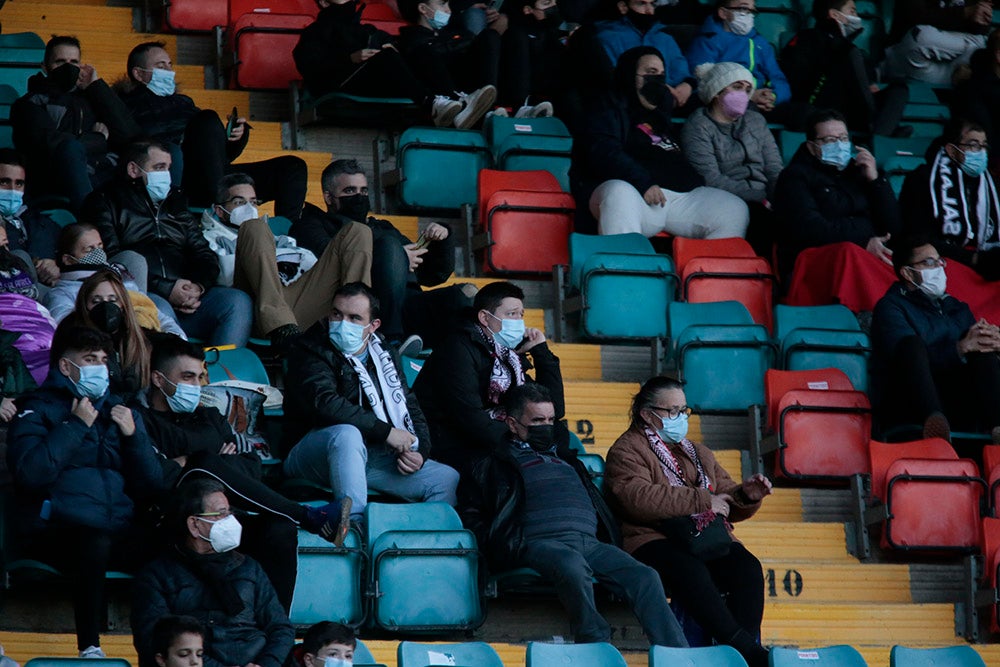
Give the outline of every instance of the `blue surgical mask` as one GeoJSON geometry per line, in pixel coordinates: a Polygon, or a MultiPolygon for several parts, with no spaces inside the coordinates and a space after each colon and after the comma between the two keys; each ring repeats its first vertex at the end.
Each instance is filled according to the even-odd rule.
{"type": "Polygon", "coordinates": [[[105,395],[109,386],[109,375],[107,366],[103,364],[82,366],[76,364],[67,358],[68,362],[79,370],[80,376],[79,380],[75,381],[70,378],[71,382],[73,382],[76,393],[80,398],[86,397],[92,400],[97,400],[105,395]]]}
{"type": "Polygon", "coordinates": [[[834,166],[839,170],[845,169],[851,161],[852,145],[851,141],[838,141],[821,145],[821,151],[820,162],[834,166]]]}
{"type": "Polygon", "coordinates": [[[166,400],[171,411],[177,413],[193,413],[200,403],[201,393],[201,386],[184,383],[173,383],[163,375],[164,380],[175,388],[175,392],[172,396],[167,394],[161,386],[160,390],[166,400]]]}
{"type": "Polygon", "coordinates": [[[489,316],[501,322],[501,331],[493,333],[494,338],[507,348],[514,349],[520,345],[525,336],[525,324],[523,319],[502,319],[484,310],[489,316]]]}
{"type": "Polygon", "coordinates": [[[21,208],[23,204],[23,191],[8,189],[0,189],[0,215],[7,217],[15,215],[21,208]]]}
{"type": "Polygon", "coordinates": [[[154,203],[161,203],[167,196],[171,186],[171,177],[169,171],[148,171],[142,170],[146,177],[145,182],[146,189],[150,197],[154,203]]]}
{"type": "Polygon", "coordinates": [[[168,96],[174,94],[176,89],[175,80],[175,71],[155,68],[151,70],[145,70],[151,72],[151,80],[146,84],[148,89],[157,96],[168,96]]]}
{"type": "Polygon", "coordinates": [[[338,321],[330,321],[329,326],[329,338],[334,347],[344,354],[353,355],[361,349],[365,342],[365,326],[342,319],[338,321]]]}
{"type": "Polygon", "coordinates": [[[964,159],[960,167],[965,174],[972,177],[977,177],[983,174],[987,168],[988,158],[987,150],[984,149],[979,151],[963,151],[964,159]]]}
{"type": "Polygon", "coordinates": [[[688,415],[684,413],[680,413],[677,418],[672,419],[661,417],[661,428],[656,431],[661,439],[667,442],[677,443],[686,437],[688,430],[688,415]]]}
{"type": "Polygon", "coordinates": [[[440,9],[436,9],[433,17],[427,19],[431,29],[437,31],[442,29],[447,25],[451,18],[451,14],[440,9]]]}
{"type": "Polygon", "coordinates": [[[326,657],[324,661],[324,667],[353,667],[353,661],[345,659],[338,658],[332,657],[326,657]]]}

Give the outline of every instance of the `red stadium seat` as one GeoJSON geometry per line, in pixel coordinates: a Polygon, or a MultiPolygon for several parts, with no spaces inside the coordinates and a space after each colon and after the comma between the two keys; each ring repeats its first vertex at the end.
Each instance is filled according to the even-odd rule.
{"type": "Polygon", "coordinates": [[[1000,445],[987,445],[982,448],[983,464],[983,475],[987,480],[989,487],[989,499],[991,508],[995,508],[1000,507],[1000,445]]]}
{"type": "Polygon", "coordinates": [[[231,46],[235,59],[232,82],[236,87],[246,89],[287,89],[292,81],[301,79],[291,52],[298,42],[301,31],[313,21],[312,16],[287,14],[249,13],[239,17],[231,29],[231,46]]]}
{"type": "Polygon", "coordinates": [[[781,399],[787,392],[795,390],[820,390],[851,391],[855,389],[847,376],[842,370],[832,368],[795,371],[787,371],[772,369],[767,371],[765,377],[765,397],[768,408],[768,426],[771,431],[776,431],[778,422],[778,405],[781,399]]]}
{"type": "Polygon", "coordinates": [[[774,278],[767,260],[757,257],[696,257],[690,259],[681,273],[682,279],[684,300],[691,302],[739,301],[745,305],[756,323],[764,325],[770,334],[773,328],[773,294],[774,278]]]}
{"type": "Polygon", "coordinates": [[[391,35],[399,35],[399,29],[408,23],[400,17],[392,5],[384,3],[370,3],[363,6],[362,17],[362,22],[373,26],[391,35]]]}
{"type": "MultiPolygon", "coordinates": [[[[996,590],[1000,581],[997,568],[1000,563],[1000,518],[985,517],[982,522],[982,550],[984,561],[984,574],[990,588],[996,590]]],[[[990,620],[991,633],[1000,633],[1000,602],[995,602],[991,605],[990,620]]]]}
{"type": "Polygon", "coordinates": [[[847,480],[851,475],[869,472],[868,444],[871,436],[871,409],[869,401],[863,392],[855,391],[794,390],[784,394],[779,403],[778,434],[779,449],[775,467],[776,476],[802,480],[847,480]]]}
{"type": "Polygon", "coordinates": [[[226,0],[165,0],[163,18],[165,30],[172,32],[210,32],[217,26],[226,26],[228,22],[228,4],[226,0]]]}
{"type": "Polygon", "coordinates": [[[742,238],[706,239],[697,239],[678,237],[673,240],[673,255],[677,273],[681,274],[689,261],[696,257],[741,257],[752,258],[757,256],[748,242],[742,238]]]}
{"type": "Polygon", "coordinates": [[[284,14],[310,16],[315,19],[319,11],[318,5],[312,0],[229,0],[229,16],[228,25],[232,27],[241,16],[252,13],[261,14],[284,14]]]}

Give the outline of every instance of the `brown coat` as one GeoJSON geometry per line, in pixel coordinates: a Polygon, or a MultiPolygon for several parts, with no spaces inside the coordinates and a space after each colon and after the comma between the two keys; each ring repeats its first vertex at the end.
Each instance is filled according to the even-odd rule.
{"type": "MultiPolygon", "coordinates": [[[[693,486],[697,483],[697,467],[678,445],[668,445],[683,471],[686,482],[684,487],[671,486],[644,433],[633,427],[620,436],[608,452],[605,476],[605,484],[623,524],[624,549],[631,553],[646,543],[666,537],[652,526],[659,520],[698,513],[711,510],[711,491],[693,486]]],[[[719,465],[710,449],[696,443],[696,451],[709,478],[714,493],[733,495],[729,521],[739,521],[749,518],[759,509],[760,503],[751,503],[742,492],[740,483],[733,480],[727,472],[719,465]]]]}

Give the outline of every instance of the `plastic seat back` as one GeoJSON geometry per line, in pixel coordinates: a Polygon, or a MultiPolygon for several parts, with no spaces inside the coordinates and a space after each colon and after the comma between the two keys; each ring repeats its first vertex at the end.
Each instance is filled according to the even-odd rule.
{"type": "Polygon", "coordinates": [[[164,27],[170,32],[185,33],[211,32],[216,26],[226,26],[228,18],[228,4],[226,0],[165,0],[163,16],[164,27]]]}
{"type": "Polygon", "coordinates": [[[787,130],[782,130],[778,139],[779,146],[784,164],[788,165],[792,158],[800,147],[806,140],[806,136],[804,132],[795,132],[787,130]]]}
{"type": "Polygon", "coordinates": [[[678,648],[655,645],[649,649],[649,667],[747,667],[747,663],[739,652],[727,645],[721,645],[692,648],[678,648]]]}
{"type": "Polygon", "coordinates": [[[232,27],[232,50],[235,55],[235,62],[233,70],[233,84],[242,89],[265,90],[287,90],[291,82],[301,79],[292,55],[303,29],[314,21],[314,16],[299,14],[285,14],[255,12],[239,15],[232,27]]]}
{"type": "Polygon", "coordinates": [[[427,644],[408,641],[401,641],[397,648],[397,661],[398,667],[429,667],[454,665],[482,667],[503,667],[503,663],[496,651],[488,644],[484,642],[471,642],[448,644],[427,644]]]}
{"type": "Polygon", "coordinates": [[[390,4],[384,3],[369,3],[363,6],[362,16],[361,20],[363,24],[371,25],[391,35],[397,36],[401,27],[407,25],[406,21],[401,18],[398,13],[390,4]]]}
{"type": "Polygon", "coordinates": [[[890,651],[890,667],[986,667],[986,663],[976,650],[968,645],[960,645],[938,648],[912,648],[896,645],[890,651]]]}
{"type": "Polygon", "coordinates": [[[570,191],[569,174],[573,141],[565,125],[560,119],[553,117],[529,118],[506,118],[491,116],[484,125],[484,131],[494,156],[495,163],[500,170],[546,170],[554,176],[563,191],[570,191]]]}
{"type": "Polygon", "coordinates": [[[0,35],[0,66],[15,65],[36,66],[41,64],[44,58],[45,42],[40,35],[33,32],[21,32],[0,35]]]}
{"type": "Polygon", "coordinates": [[[869,450],[872,478],[872,495],[885,503],[886,495],[887,473],[891,465],[900,458],[917,459],[957,460],[958,456],[950,444],[945,440],[938,438],[932,438],[899,443],[885,443],[873,440],[869,444],[869,450]]]}
{"type": "Polygon", "coordinates": [[[694,303],[675,301],[669,305],[669,316],[670,336],[675,341],[686,328],[693,325],[750,325],[754,323],[750,313],[743,304],[737,301],[722,301],[702,303],[694,303]]]}
{"type": "Polygon", "coordinates": [[[683,274],[685,268],[690,260],[697,257],[737,257],[754,258],[756,254],[748,242],[742,238],[706,239],[697,239],[682,237],[675,237],[673,241],[672,255],[679,274],[683,274]]]}
{"type": "Polygon", "coordinates": [[[852,331],[861,331],[860,326],[854,314],[843,305],[837,304],[814,306],[791,306],[779,304],[774,307],[774,333],[776,340],[780,341],[795,329],[801,328],[852,331]]]}
{"type": "Polygon", "coordinates": [[[281,216],[270,216],[267,220],[271,232],[276,236],[287,235],[291,227],[291,222],[288,218],[281,216]]]}
{"type": "Polygon", "coordinates": [[[493,194],[487,204],[485,232],[489,241],[484,258],[484,269],[490,273],[530,273],[550,275],[555,265],[565,265],[568,261],[568,239],[574,228],[575,199],[567,193],[511,191],[502,190],[493,194]]]}
{"type": "Polygon", "coordinates": [[[478,217],[481,227],[486,221],[487,208],[488,201],[493,194],[502,190],[518,190],[534,192],[547,192],[558,193],[562,192],[557,180],[549,171],[542,170],[507,171],[496,169],[483,169],[478,172],[477,185],[477,195],[478,217]]]}
{"type": "Polygon", "coordinates": [[[553,667],[559,665],[570,665],[574,667],[626,667],[627,663],[616,647],[609,643],[555,644],[539,642],[528,642],[526,654],[526,667],[553,667]]]}
{"type": "Polygon", "coordinates": [[[820,664],[824,667],[868,667],[864,658],[853,646],[843,645],[808,649],[773,647],[770,651],[770,667],[816,667],[820,664]]]}
{"type": "Polygon", "coordinates": [[[744,304],[756,323],[764,325],[770,333],[772,328],[773,312],[773,276],[767,261],[762,258],[726,258],[698,257],[690,260],[682,273],[684,300],[691,302],[704,302],[737,300],[744,304]]]}
{"type": "MultiPolygon", "coordinates": [[[[1000,565],[1000,518],[986,517],[982,519],[982,551],[984,559],[984,574],[990,588],[997,589],[1000,584],[1000,577],[998,571],[998,565],[1000,565]]],[[[991,606],[990,622],[991,632],[1000,632],[1000,624],[998,620],[1000,616],[1000,599],[991,606]]]]}
{"type": "Polygon", "coordinates": [[[667,255],[611,253],[599,252],[589,256],[582,266],[582,284],[583,310],[581,318],[581,329],[586,336],[605,339],[645,339],[667,337],[667,315],[669,304],[674,300],[677,283],[671,259],[667,255]]]}
{"type": "Polygon", "coordinates": [[[375,659],[369,648],[364,643],[361,639],[357,639],[357,641],[354,652],[353,661],[355,665],[371,665],[376,663],[375,659]]]}
{"type": "Polygon", "coordinates": [[[784,394],[779,401],[777,428],[780,449],[776,462],[776,473],[780,476],[800,480],[845,480],[855,474],[871,472],[867,446],[871,437],[871,406],[865,394],[858,391],[793,390],[784,394]]]}
{"type": "Polygon", "coordinates": [[[685,389],[688,405],[697,412],[744,412],[752,405],[762,405],[764,401],[764,375],[773,364],[773,348],[766,330],[760,325],[692,325],[683,330],[676,340],[676,355],[680,378],[687,382],[685,389]]]}
{"type": "Polygon", "coordinates": [[[569,258],[570,284],[577,289],[581,289],[584,263],[593,253],[622,253],[634,255],[643,254],[654,255],[655,252],[649,240],[641,234],[635,233],[602,236],[572,233],[569,240],[569,258]]]}
{"type": "Polygon", "coordinates": [[[775,11],[770,11],[758,5],[760,11],[754,24],[756,30],[778,51],[786,45],[799,29],[801,22],[797,13],[786,9],[775,11]]]}
{"type": "Polygon", "coordinates": [[[236,379],[259,384],[269,385],[270,381],[265,368],[259,357],[250,349],[244,347],[229,349],[209,348],[206,352],[206,362],[209,383],[236,379]]]}
{"type": "Polygon", "coordinates": [[[68,658],[46,657],[37,657],[29,660],[24,667],[127,667],[131,667],[130,663],[126,660],[121,658],[68,658]]]}
{"type": "Polygon", "coordinates": [[[7,85],[14,89],[17,93],[17,97],[24,96],[27,92],[27,82],[30,77],[42,71],[40,66],[0,66],[0,85],[7,85]]]}
{"type": "Polygon", "coordinates": [[[989,484],[989,493],[990,507],[993,508],[1000,506],[1000,445],[986,445],[982,447],[983,469],[983,473],[989,484]]]}
{"type": "Polygon", "coordinates": [[[594,453],[590,454],[582,453],[577,456],[585,467],[593,484],[600,490],[603,491],[603,487],[605,471],[605,462],[601,455],[594,453]]]}
{"type": "Polygon", "coordinates": [[[851,391],[855,389],[844,372],[834,368],[791,371],[772,369],[765,374],[765,396],[768,409],[768,427],[772,430],[777,430],[779,412],[778,407],[781,398],[788,392],[796,390],[802,390],[825,391],[829,390],[840,391],[851,391]]]}
{"type": "Polygon", "coordinates": [[[869,384],[869,359],[871,352],[871,343],[868,334],[858,330],[852,331],[843,331],[799,328],[792,331],[781,339],[781,366],[787,370],[804,370],[833,367],[838,368],[847,374],[855,388],[861,391],[867,391],[869,384]]]}
{"type": "Polygon", "coordinates": [[[315,18],[319,12],[319,7],[311,0],[228,0],[228,25],[232,27],[241,16],[252,13],[265,14],[283,14],[309,16],[315,18]]]}
{"type": "MultiPolygon", "coordinates": [[[[350,625],[359,625],[364,619],[364,597],[362,589],[363,559],[360,536],[355,530],[350,530],[342,547],[336,547],[319,536],[299,530],[298,536],[297,574],[289,617],[292,623],[299,627],[306,627],[324,620],[329,620],[350,625]]],[[[356,650],[354,659],[360,662],[356,650]]]]}
{"type": "Polygon", "coordinates": [[[458,210],[462,205],[476,203],[479,170],[490,167],[491,158],[483,135],[478,131],[441,128],[411,127],[400,135],[397,162],[401,179],[398,190],[400,200],[406,207],[417,210],[458,210]]]}

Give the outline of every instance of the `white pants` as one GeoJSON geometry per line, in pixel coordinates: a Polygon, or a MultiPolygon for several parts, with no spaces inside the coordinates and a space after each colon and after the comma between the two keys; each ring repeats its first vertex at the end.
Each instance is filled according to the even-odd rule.
{"type": "Polygon", "coordinates": [[[664,189],[666,205],[648,205],[635,187],[623,180],[609,180],[598,186],[589,202],[590,210],[598,221],[599,233],[605,235],[635,232],[651,237],[665,231],[675,236],[707,239],[744,237],[749,220],[748,206],[741,198],[717,188],[699,187],[685,194],[664,189]]]}
{"type": "Polygon", "coordinates": [[[944,31],[928,25],[920,25],[909,31],[900,42],[888,48],[886,52],[885,69],[888,76],[905,77],[937,85],[951,86],[953,72],[956,67],[968,63],[973,52],[985,47],[986,36],[960,32],[944,31]]]}

